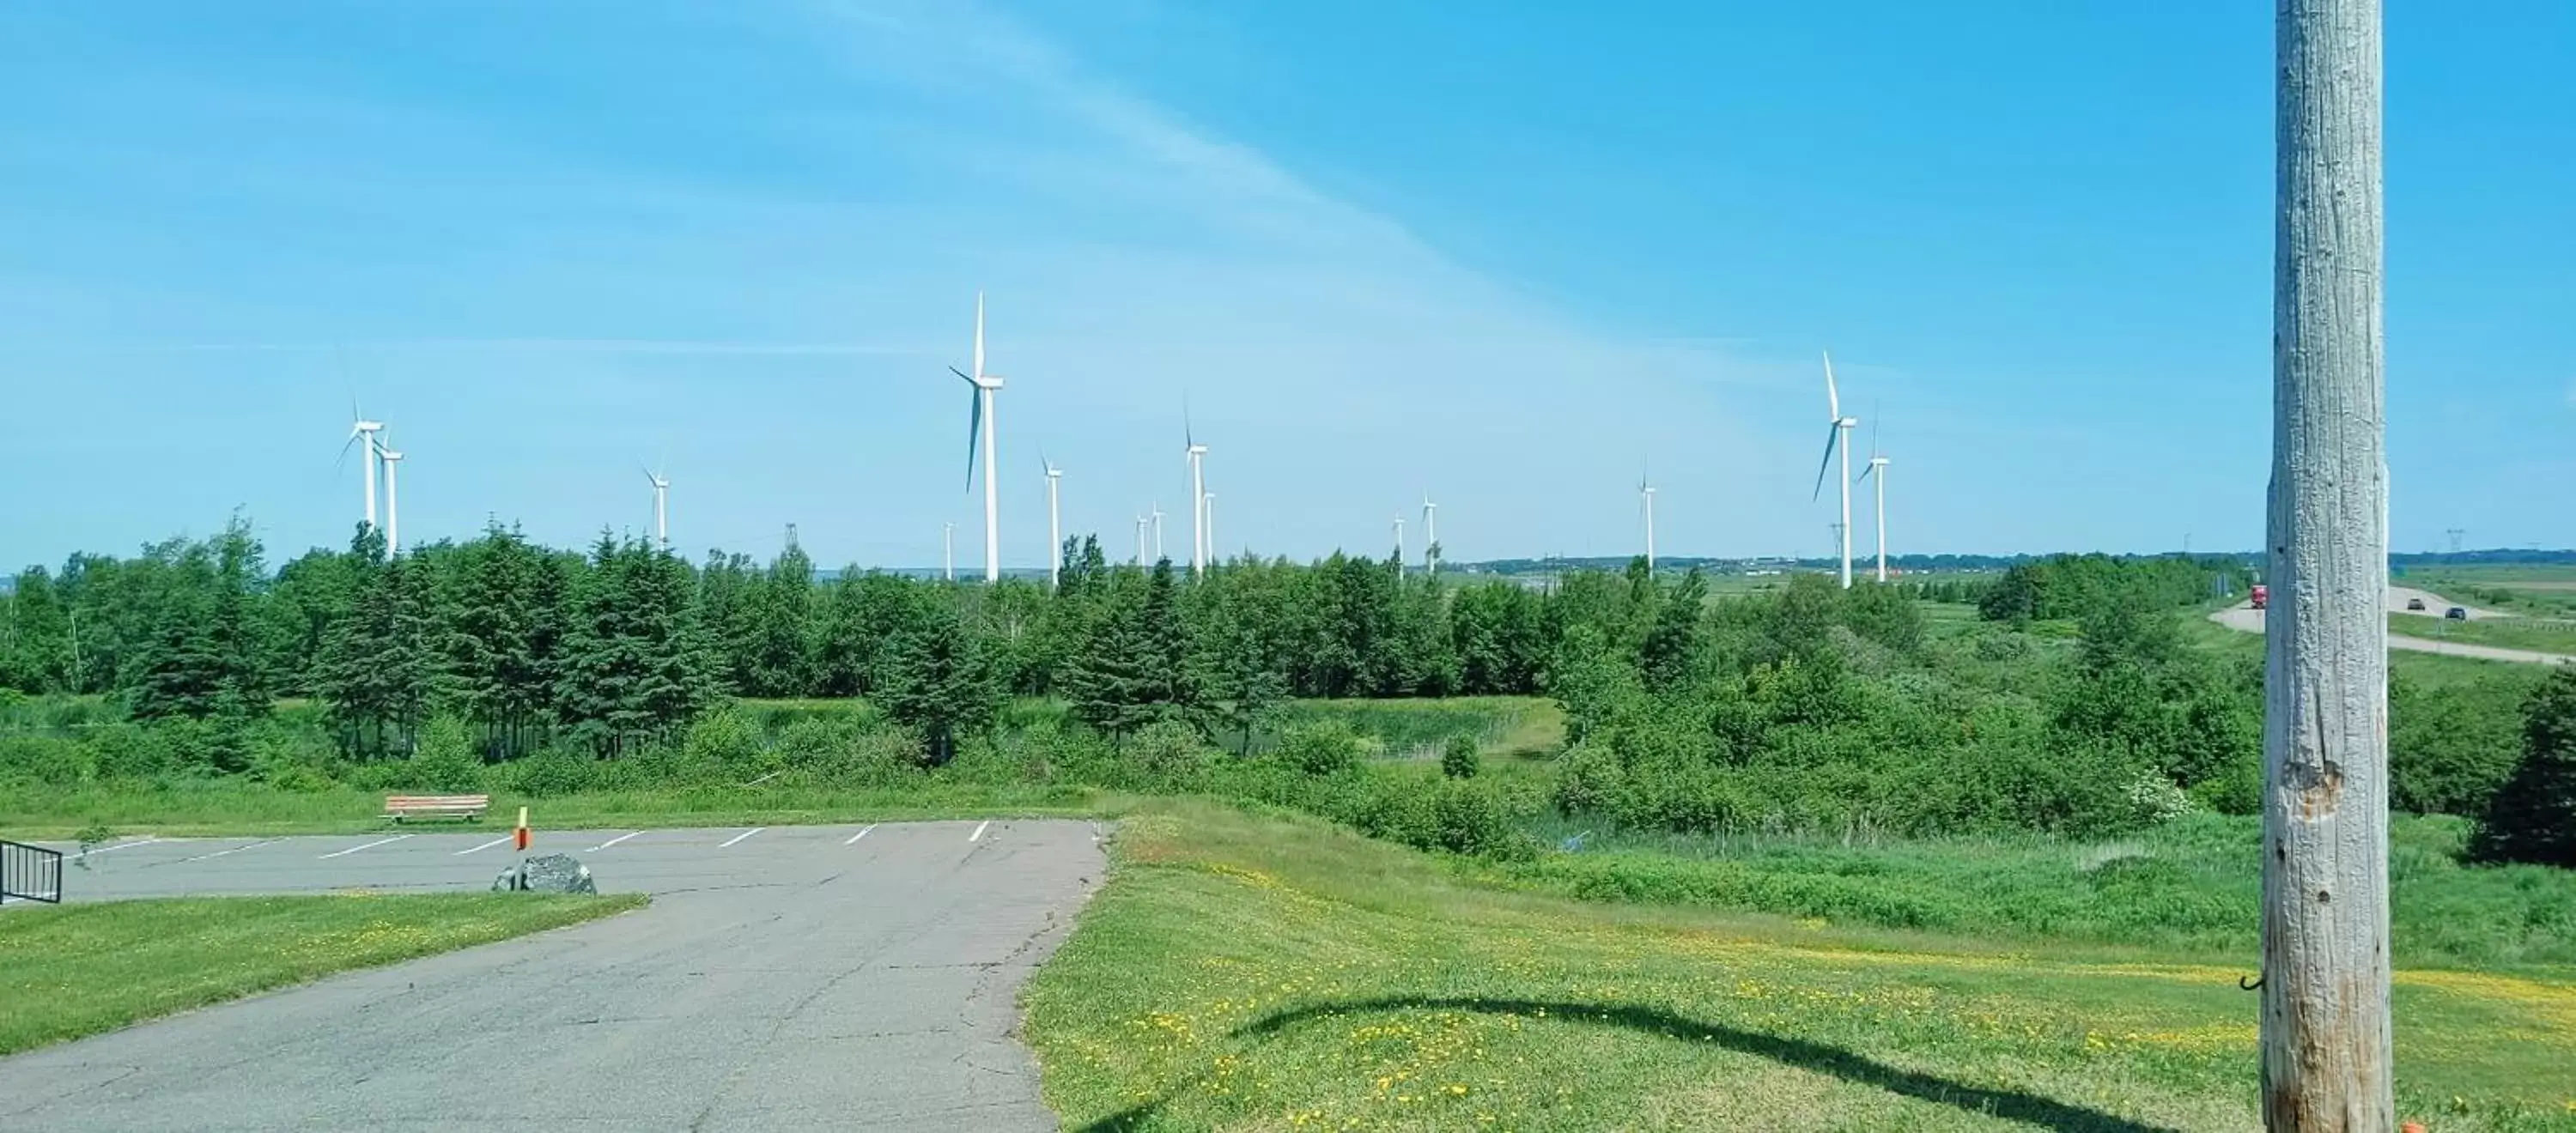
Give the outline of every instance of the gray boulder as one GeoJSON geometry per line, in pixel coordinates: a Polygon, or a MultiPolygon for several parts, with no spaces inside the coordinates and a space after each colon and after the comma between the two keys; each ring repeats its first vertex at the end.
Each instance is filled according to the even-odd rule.
{"type": "Polygon", "coordinates": [[[553,854],[534,857],[503,871],[492,887],[494,891],[523,891],[553,893],[597,893],[590,871],[570,855],[553,854]]]}

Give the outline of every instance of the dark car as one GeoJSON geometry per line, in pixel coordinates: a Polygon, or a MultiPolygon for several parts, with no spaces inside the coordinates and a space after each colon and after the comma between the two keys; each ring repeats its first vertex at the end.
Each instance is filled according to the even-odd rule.
{"type": "Polygon", "coordinates": [[[2451,620],[2468,620],[2468,612],[2464,607],[2454,606],[2445,611],[2445,618],[2451,620]]]}
{"type": "Polygon", "coordinates": [[[2406,609],[2410,611],[2423,611],[2427,608],[2424,600],[2420,598],[2411,598],[2407,600],[2406,609]]]}

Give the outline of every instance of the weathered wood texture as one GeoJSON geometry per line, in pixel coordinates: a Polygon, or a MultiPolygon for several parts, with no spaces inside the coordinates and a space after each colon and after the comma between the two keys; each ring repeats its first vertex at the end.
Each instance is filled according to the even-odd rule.
{"type": "Polygon", "coordinates": [[[2276,1131],[2393,1131],[2389,1006],[2386,674],[2387,496],[2384,407],[2380,0],[2277,0],[2277,184],[2274,461],[2269,503],[2269,579],[2262,1028],[2262,1088],[2266,1125],[2276,1131]]]}

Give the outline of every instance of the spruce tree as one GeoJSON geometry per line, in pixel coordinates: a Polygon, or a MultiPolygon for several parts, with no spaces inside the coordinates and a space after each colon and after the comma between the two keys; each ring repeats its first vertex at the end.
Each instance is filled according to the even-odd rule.
{"type": "Polygon", "coordinates": [[[2557,667],[2532,691],[2524,707],[2524,752],[2514,771],[2492,798],[2473,843],[2473,855],[2485,860],[2576,867],[2576,667],[2557,667]]]}

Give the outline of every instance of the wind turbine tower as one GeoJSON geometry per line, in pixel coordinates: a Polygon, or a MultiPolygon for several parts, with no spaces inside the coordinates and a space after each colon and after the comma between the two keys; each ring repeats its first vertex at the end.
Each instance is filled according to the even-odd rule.
{"type": "Polygon", "coordinates": [[[1654,517],[1654,501],[1656,490],[1642,475],[1639,487],[1644,523],[1644,555],[1647,568],[1650,576],[1655,568],[1656,553],[1654,517]]]}
{"type": "Polygon", "coordinates": [[[343,461],[350,446],[364,443],[363,465],[364,521],[368,528],[377,529],[377,464],[382,449],[377,436],[386,426],[381,422],[365,418],[353,402],[353,422],[352,429],[341,453],[343,461]]]}
{"type": "Polygon", "coordinates": [[[1206,526],[1205,542],[1207,547],[1207,558],[1211,567],[1221,561],[1215,553],[1214,503],[1216,498],[1215,493],[1209,492],[1202,495],[1202,507],[1205,514],[1206,526]]]}
{"type": "Polygon", "coordinates": [[[666,553],[669,549],[669,539],[667,531],[667,512],[666,505],[669,482],[665,476],[646,466],[644,472],[652,489],[656,545],[666,553]]]}
{"type": "Polygon", "coordinates": [[[1204,482],[1204,458],[1209,450],[1206,445],[1196,442],[1185,406],[1185,450],[1190,470],[1192,497],[1194,502],[1192,567],[1194,575],[1204,573],[1210,547],[1207,530],[1206,497],[1204,482]]]}
{"type": "Polygon", "coordinates": [[[1149,515],[1151,520],[1154,558],[1158,562],[1165,557],[1162,520],[1164,515],[1157,502],[1150,505],[1149,515]]]}
{"type": "Polygon", "coordinates": [[[1063,555],[1059,519],[1059,484],[1062,472],[1042,455],[1047,489],[1049,528],[1049,576],[1051,589],[1059,587],[1063,555]]]}
{"type": "Polygon", "coordinates": [[[970,385],[972,399],[968,483],[970,489],[974,481],[977,452],[980,447],[983,465],[985,528],[985,579],[989,584],[999,580],[998,525],[998,488],[996,477],[995,393],[1005,385],[1001,376],[985,373],[984,296],[977,292],[972,374],[949,367],[952,372],[970,385]]]}
{"type": "Polygon", "coordinates": [[[1436,505],[1425,492],[1422,506],[1422,511],[1425,541],[1425,554],[1426,574],[1436,576],[1440,547],[1436,532],[1436,505]]]}
{"type": "Polygon", "coordinates": [[[1838,390],[1833,376],[1829,352],[1824,355],[1824,368],[1829,400],[1829,428],[1828,445],[1820,464],[1815,494],[1820,495],[1822,484],[1838,453],[1841,459],[1840,492],[1840,519],[1837,531],[1840,559],[1840,585],[1848,590],[1852,583],[1852,561],[1850,531],[1852,477],[1849,470],[1849,451],[1848,432],[1859,423],[1857,418],[1843,416],[1840,411],[1838,390]]]}
{"type": "Polygon", "coordinates": [[[1392,526],[1394,542],[1394,556],[1399,579],[1404,575],[1404,529],[1405,521],[1400,513],[1393,518],[1392,526]]]}
{"type": "Polygon", "coordinates": [[[1140,515],[1135,517],[1136,533],[1136,544],[1135,563],[1141,569],[1146,563],[1146,558],[1149,520],[1146,516],[1140,515]]]}
{"type": "Polygon", "coordinates": [[[952,583],[955,579],[953,551],[953,534],[955,523],[951,522],[943,522],[943,579],[952,583]]]}
{"type": "Polygon", "coordinates": [[[1860,479],[1866,481],[1875,479],[1873,490],[1875,495],[1874,514],[1877,532],[1876,569],[1876,581],[1884,585],[1888,580],[1886,548],[1885,490],[1890,459],[1880,453],[1877,441],[1878,424],[1873,423],[1873,452],[1860,479]]]}
{"type": "Polygon", "coordinates": [[[397,471],[404,454],[387,448],[381,448],[379,453],[384,464],[386,517],[386,552],[389,559],[399,554],[397,471]]]}

